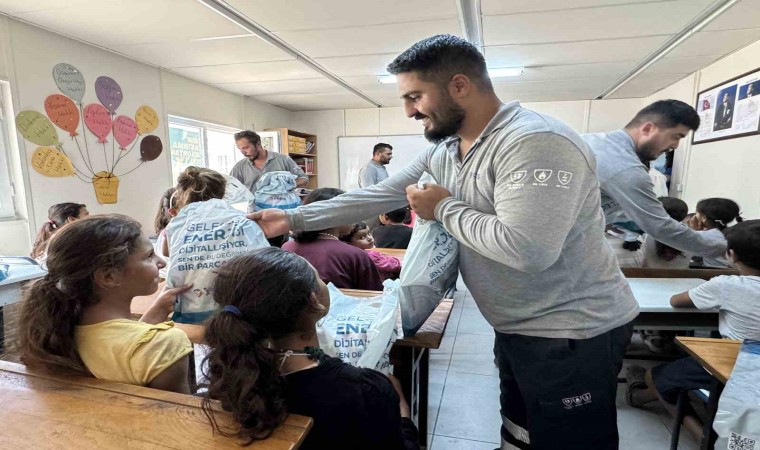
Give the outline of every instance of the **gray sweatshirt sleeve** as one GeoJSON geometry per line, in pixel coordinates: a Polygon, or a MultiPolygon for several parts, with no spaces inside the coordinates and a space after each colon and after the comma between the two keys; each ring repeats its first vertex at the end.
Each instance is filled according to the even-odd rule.
{"type": "Polygon", "coordinates": [[[693,230],[684,224],[673,219],[669,216],[654,194],[653,185],[649,176],[644,170],[625,170],[611,177],[602,188],[606,194],[614,200],[622,209],[628,218],[637,224],[637,226],[658,241],[682,251],[705,256],[723,256],[726,251],[726,241],[722,239],[716,239],[707,234],[693,230]]]}
{"type": "MultiPolygon", "coordinates": [[[[592,189],[596,189],[595,176],[591,168],[594,163],[587,160],[577,146],[562,136],[552,133],[538,133],[530,135],[503,149],[494,158],[494,214],[478,211],[468,204],[454,198],[448,198],[439,203],[436,209],[435,216],[460,243],[495,261],[526,273],[536,273],[546,270],[558,260],[565,241],[592,189]],[[510,173],[526,170],[524,186],[516,188],[510,179],[510,173]],[[534,177],[534,170],[553,169],[552,173],[545,183],[538,182],[534,177]],[[559,170],[572,173],[572,178],[566,186],[561,186],[557,179],[559,170]]],[[[604,233],[601,228],[590,232],[604,233]]]]}
{"type": "Polygon", "coordinates": [[[408,204],[405,189],[411,184],[417,183],[423,173],[428,170],[428,165],[431,149],[423,154],[399,173],[378,183],[368,187],[343,194],[330,200],[318,202],[294,209],[285,210],[289,218],[292,230],[318,230],[346,224],[351,224],[390,211],[404,207],[408,204]]]}

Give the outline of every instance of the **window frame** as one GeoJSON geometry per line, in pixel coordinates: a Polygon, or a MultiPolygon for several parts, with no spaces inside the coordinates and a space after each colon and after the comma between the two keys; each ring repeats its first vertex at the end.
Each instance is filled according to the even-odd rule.
{"type": "MultiPolygon", "coordinates": [[[[171,133],[170,129],[173,124],[183,126],[199,128],[201,131],[201,139],[203,167],[208,168],[215,169],[209,166],[209,144],[208,131],[233,135],[239,131],[240,129],[218,124],[180,116],[173,114],[168,114],[167,126],[170,158],[169,170],[173,171],[173,156],[171,153],[171,133]]],[[[232,166],[244,157],[236,150],[234,139],[230,144],[232,148],[232,166]]],[[[174,177],[173,172],[170,176],[174,177]]],[[[230,173],[223,173],[227,175],[230,173]]]]}

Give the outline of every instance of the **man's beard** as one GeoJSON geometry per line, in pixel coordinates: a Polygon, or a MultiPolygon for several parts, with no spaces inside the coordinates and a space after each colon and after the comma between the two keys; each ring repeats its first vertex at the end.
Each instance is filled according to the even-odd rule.
{"type": "Polygon", "coordinates": [[[640,148],[636,150],[637,155],[643,164],[649,167],[650,163],[658,158],[661,153],[660,149],[657,149],[653,143],[646,143],[648,144],[643,144],[640,148]]]}
{"type": "Polygon", "coordinates": [[[418,113],[414,117],[419,120],[429,117],[429,126],[424,129],[424,135],[426,139],[432,143],[437,144],[458,132],[466,116],[464,109],[454,102],[448,94],[444,92],[442,97],[444,100],[440,107],[440,111],[428,116],[418,113]]]}

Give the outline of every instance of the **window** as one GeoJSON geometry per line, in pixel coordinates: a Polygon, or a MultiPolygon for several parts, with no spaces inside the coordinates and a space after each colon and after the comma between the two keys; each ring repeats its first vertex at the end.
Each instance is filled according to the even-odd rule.
{"type": "Polygon", "coordinates": [[[0,80],[0,220],[16,218],[16,211],[14,205],[10,153],[11,145],[9,127],[15,126],[10,96],[10,85],[6,82],[0,80]]]}
{"type": "Polygon", "coordinates": [[[233,134],[239,130],[223,126],[169,115],[169,134],[172,174],[174,181],[184,169],[190,165],[209,168],[224,174],[228,174],[235,163],[243,158],[235,144],[233,134]]]}

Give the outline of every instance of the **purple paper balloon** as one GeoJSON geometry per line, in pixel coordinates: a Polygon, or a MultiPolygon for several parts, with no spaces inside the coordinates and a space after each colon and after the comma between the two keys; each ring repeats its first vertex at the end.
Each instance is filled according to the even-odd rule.
{"type": "Polygon", "coordinates": [[[95,88],[96,95],[102,105],[106,107],[113,116],[116,112],[116,110],[120,105],[123,99],[123,94],[121,88],[116,81],[109,77],[101,76],[96,79],[95,88]]]}

